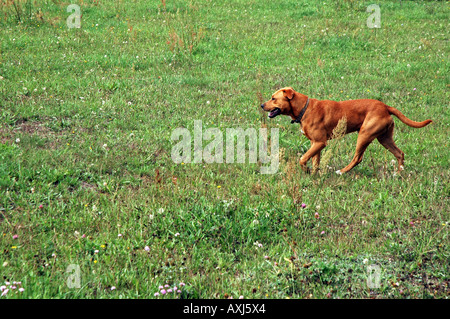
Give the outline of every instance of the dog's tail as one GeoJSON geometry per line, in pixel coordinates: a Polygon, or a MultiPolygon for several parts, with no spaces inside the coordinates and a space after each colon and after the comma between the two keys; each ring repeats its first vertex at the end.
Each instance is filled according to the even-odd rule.
{"type": "Polygon", "coordinates": [[[431,123],[433,121],[429,119],[421,122],[417,122],[412,120],[408,118],[395,108],[388,106],[388,109],[389,113],[394,115],[399,118],[402,122],[409,126],[416,128],[420,128],[425,126],[431,123]]]}

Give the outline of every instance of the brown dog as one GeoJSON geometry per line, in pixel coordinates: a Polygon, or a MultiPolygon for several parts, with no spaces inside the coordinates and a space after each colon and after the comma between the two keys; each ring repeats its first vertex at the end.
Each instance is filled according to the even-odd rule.
{"type": "Polygon", "coordinates": [[[394,122],[391,115],[395,115],[404,123],[412,127],[421,128],[433,122],[429,119],[422,122],[416,122],[409,119],[398,110],[385,104],[378,100],[364,99],[337,102],[335,101],[310,99],[306,96],[295,91],[288,87],[279,90],[272,95],[272,99],[261,105],[264,111],[270,112],[268,117],[273,118],[280,114],[287,115],[293,119],[292,123],[297,122],[301,124],[303,133],[311,142],[311,148],[300,158],[300,164],[303,170],[307,172],[307,163],[309,159],[313,158],[315,168],[319,166],[321,150],[325,147],[327,142],[332,136],[333,130],[342,118],[346,118],[347,129],[345,134],[359,131],[355,155],[350,164],[335,173],[341,174],[347,172],[362,161],[363,154],[367,147],[375,138],[398,159],[399,170],[403,170],[404,154],[394,143],[393,138],[394,122]]]}

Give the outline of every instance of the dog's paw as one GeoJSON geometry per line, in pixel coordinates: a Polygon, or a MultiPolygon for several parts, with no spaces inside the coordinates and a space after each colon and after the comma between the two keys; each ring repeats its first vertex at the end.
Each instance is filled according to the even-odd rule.
{"type": "Polygon", "coordinates": [[[344,174],[339,170],[338,171],[337,169],[336,174],[340,175],[344,174]]]}

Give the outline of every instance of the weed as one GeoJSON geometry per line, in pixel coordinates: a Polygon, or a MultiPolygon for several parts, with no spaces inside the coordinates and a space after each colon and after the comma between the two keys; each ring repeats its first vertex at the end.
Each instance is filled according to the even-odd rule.
{"type": "MultiPolygon", "coordinates": [[[[321,175],[325,174],[329,169],[329,165],[331,160],[333,156],[337,156],[340,144],[340,140],[344,137],[347,131],[347,121],[345,117],[339,120],[337,126],[333,129],[329,142],[328,140],[327,146],[322,152],[319,169],[321,175]]],[[[316,165],[318,164],[314,163],[316,167],[316,165]]]]}

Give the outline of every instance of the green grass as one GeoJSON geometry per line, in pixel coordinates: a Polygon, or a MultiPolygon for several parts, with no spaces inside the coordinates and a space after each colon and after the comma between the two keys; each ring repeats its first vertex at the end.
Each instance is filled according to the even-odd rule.
{"type": "Polygon", "coordinates": [[[0,144],[0,273],[2,281],[21,281],[24,292],[9,291],[3,298],[153,298],[160,285],[186,283],[180,294],[160,296],[156,298],[332,298],[448,298],[449,294],[449,120],[448,4],[443,1],[380,1],[382,28],[370,29],[366,27],[368,1],[253,1],[233,0],[223,4],[213,1],[130,1],[82,1],[81,29],[67,29],[67,3],[59,1],[15,1],[24,8],[19,23],[13,7],[3,2],[0,8],[0,144]],[[297,162],[310,143],[285,116],[270,120],[260,111],[261,98],[266,101],[277,88],[288,86],[312,98],[339,100],[366,98],[379,99],[417,121],[432,119],[434,123],[422,129],[410,128],[396,119],[395,143],[405,152],[405,170],[400,176],[390,162],[395,158],[376,141],[370,145],[361,164],[342,177],[332,173],[350,163],[357,137],[352,133],[335,143],[326,174],[306,175],[297,162]],[[278,174],[260,175],[259,164],[176,164],[171,160],[172,130],[184,126],[192,132],[195,120],[202,120],[203,128],[216,127],[225,133],[226,128],[279,128],[282,156],[278,174]],[[367,288],[367,265],[378,264],[381,270],[380,288],[367,288]],[[80,265],[81,288],[69,288],[67,267],[72,264],[80,265]]]}

